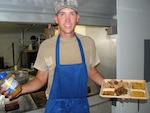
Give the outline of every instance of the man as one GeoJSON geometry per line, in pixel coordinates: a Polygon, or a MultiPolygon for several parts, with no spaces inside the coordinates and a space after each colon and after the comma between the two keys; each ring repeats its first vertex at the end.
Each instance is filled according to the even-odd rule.
{"type": "Polygon", "coordinates": [[[60,30],[60,34],[44,41],[40,46],[37,57],[35,62],[34,67],[38,69],[36,77],[32,80],[22,86],[22,90],[21,94],[29,93],[37,90],[41,88],[48,82],[46,93],[47,99],[45,113],[89,113],[89,106],[88,101],[86,96],[87,94],[87,83],[88,77],[100,86],[103,80],[103,76],[97,71],[95,66],[100,62],[96,51],[94,42],[91,38],[77,34],[74,31],[76,25],[79,21],[78,6],[77,0],[57,0],[55,3],[55,10],[56,14],[54,18],[55,22],[59,25],[60,30]]]}

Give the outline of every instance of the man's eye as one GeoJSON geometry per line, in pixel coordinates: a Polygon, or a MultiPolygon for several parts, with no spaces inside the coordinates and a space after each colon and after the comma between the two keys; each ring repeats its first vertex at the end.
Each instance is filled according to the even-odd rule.
{"type": "Polygon", "coordinates": [[[71,13],[72,16],[76,15],[74,14],[76,13],[71,13]]]}
{"type": "Polygon", "coordinates": [[[65,14],[63,13],[59,13],[60,16],[63,16],[65,14]]]}

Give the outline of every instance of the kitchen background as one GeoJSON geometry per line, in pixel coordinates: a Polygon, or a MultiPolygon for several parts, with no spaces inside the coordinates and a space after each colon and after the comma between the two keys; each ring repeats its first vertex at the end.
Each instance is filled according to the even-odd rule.
{"type": "MultiPolygon", "coordinates": [[[[36,30],[32,30],[32,28],[31,27],[31,31],[27,31],[22,34],[22,31],[17,30],[13,28],[11,29],[3,29],[0,34],[1,41],[0,44],[0,54],[4,59],[4,68],[13,68],[14,64],[19,66],[17,67],[20,68],[30,68],[32,61],[34,61],[35,60],[30,61],[30,62],[29,66],[27,63],[28,63],[30,59],[26,59],[26,55],[25,57],[26,51],[24,50],[28,50],[31,43],[33,47],[31,37],[34,36],[37,38],[36,44],[37,43],[36,48],[33,48],[34,51],[38,51],[37,49],[42,41],[45,39],[46,39],[44,31],[48,26],[48,25],[44,27],[46,28],[36,30]],[[12,43],[14,43],[14,49],[13,51],[13,47],[12,43]],[[25,60],[25,62],[21,63],[23,62],[20,60],[25,60]],[[20,56],[22,52],[22,54],[24,55],[20,56]],[[14,50],[14,54],[13,56],[13,52],[14,50]],[[13,62],[13,58],[14,56],[14,60],[13,62]],[[15,60],[15,64],[14,62],[15,60]]],[[[108,27],[104,27],[88,26],[77,26],[76,28],[76,32],[81,34],[89,36],[93,38],[96,44],[96,47],[98,52],[101,59],[101,65],[98,66],[98,67],[105,76],[107,78],[115,78],[116,76],[116,35],[108,35],[107,31],[108,27]]],[[[56,29],[53,34],[56,34],[56,29]]],[[[31,51],[28,52],[31,53],[31,51]]]]}
{"type": "MultiPolygon", "coordinates": [[[[146,0],[103,0],[93,0],[92,3],[89,1],[84,4],[84,0],[80,4],[84,7],[81,7],[81,19],[80,24],[83,26],[79,26],[76,30],[82,34],[90,36],[95,40],[97,49],[98,49],[99,55],[101,59],[101,63],[97,68],[103,73],[106,78],[137,79],[142,79],[146,78],[145,72],[144,68],[145,68],[144,62],[145,62],[144,44],[145,40],[150,40],[149,28],[150,24],[149,22],[150,20],[150,1],[146,0]],[[117,33],[112,30],[112,34],[108,35],[109,33],[105,30],[111,25],[114,29],[115,24],[117,27],[117,33]],[[116,11],[117,12],[113,11],[115,6],[116,11]],[[96,6],[91,8],[92,5],[96,6]],[[93,13],[88,13],[88,11],[91,12],[93,13]]],[[[43,36],[43,30],[35,31],[37,30],[30,30],[24,33],[24,32],[18,30],[6,29],[10,32],[5,32],[1,28],[2,32],[0,32],[0,55],[4,56],[4,64],[9,66],[13,66],[12,51],[12,42],[14,42],[15,62],[17,62],[19,56],[19,52],[23,49],[22,46],[23,43],[21,39],[23,38],[24,43],[27,47],[31,42],[30,38],[33,34],[42,40],[43,36]]],[[[123,102],[120,100],[117,101],[116,106],[111,105],[111,112],[114,113],[127,113],[125,112],[134,113],[147,113],[149,109],[150,103],[149,98],[147,101],[131,100],[127,100],[123,102]]],[[[0,14],[5,16],[1,18],[0,17],[0,21],[4,22],[5,21],[9,21],[7,12],[5,15],[5,10],[9,10],[9,6],[7,9],[3,10],[0,14]]],[[[104,113],[110,113],[110,111],[102,111],[109,108],[106,104],[103,109],[98,109],[93,113],[99,113],[100,111],[104,113]]],[[[29,23],[31,19],[30,17],[32,12],[31,11],[29,16],[24,13],[25,19],[23,17],[20,22],[23,21],[29,21],[29,23]]],[[[40,16],[37,18],[32,18],[37,24],[41,20],[46,16],[40,16]]],[[[16,18],[15,14],[10,16],[13,22],[19,21],[17,19],[23,16],[22,15],[16,18]]],[[[49,21],[53,21],[53,18],[49,18],[47,15],[47,24],[49,21]]],[[[0,2],[8,6],[10,5],[7,4],[7,0],[0,2]]],[[[147,81],[148,90],[150,91],[150,85],[147,81]]],[[[50,6],[51,2],[47,2],[47,0],[43,0],[50,6]]],[[[48,8],[45,8],[44,12],[48,11],[48,8]]],[[[32,8],[27,10],[32,10],[33,6],[32,8]]],[[[40,1],[37,2],[40,3],[40,1]]]]}
{"type": "MultiPolygon", "coordinates": [[[[14,43],[14,48],[15,66],[17,62],[18,68],[18,69],[22,69],[29,68],[30,70],[31,63],[34,63],[34,59],[33,62],[25,57],[25,53],[26,55],[28,50],[28,54],[34,53],[29,50],[29,45],[32,44],[32,40],[30,39],[32,36],[36,36],[40,41],[42,37],[42,41],[46,38],[45,36],[51,34],[45,34],[45,29],[49,31],[51,31],[51,28],[47,29],[50,25],[47,25],[46,28],[39,30],[32,30],[32,28],[28,31],[24,32],[24,34],[21,33],[23,32],[18,30],[12,29],[6,29],[6,31],[2,30],[0,35],[1,39],[0,54],[1,55],[4,57],[4,66],[6,70],[14,70],[13,65],[13,54],[12,43],[14,43]],[[22,62],[21,59],[26,60],[25,61],[24,63],[20,63],[22,62]],[[21,52],[23,54],[22,57],[22,59],[20,56],[21,52]],[[28,62],[30,62],[29,64],[28,66],[28,62]]],[[[116,35],[108,35],[107,29],[108,31],[109,27],[88,26],[77,26],[76,28],[76,32],[81,34],[89,36],[94,39],[99,56],[101,60],[101,61],[100,65],[97,66],[98,70],[107,78],[115,78],[116,76],[116,35]]],[[[98,90],[91,88],[91,90],[93,90],[90,95],[96,95],[98,99],[98,102],[97,102],[93,100],[96,100],[92,97],[89,98],[91,106],[96,106],[99,108],[93,107],[91,109],[92,113],[94,113],[102,109],[105,109],[103,111],[103,112],[108,113],[111,111],[111,103],[108,99],[104,100],[99,98],[98,93],[99,95],[99,88],[97,88],[98,90]],[[106,109],[103,108],[107,108],[106,107],[108,108],[106,109]],[[101,105],[96,105],[99,104],[101,105]]],[[[89,80],[89,83],[91,84],[87,84],[91,87],[95,87],[95,84],[89,80]]],[[[57,30],[56,28],[54,32],[48,32],[53,34],[59,33],[57,31],[57,30]]],[[[41,42],[37,41],[38,45],[39,46],[41,42]]],[[[31,58],[35,57],[32,55],[30,55],[31,58]]],[[[35,49],[32,50],[36,51],[35,49]]],[[[0,70],[3,71],[3,69],[0,70]]]]}

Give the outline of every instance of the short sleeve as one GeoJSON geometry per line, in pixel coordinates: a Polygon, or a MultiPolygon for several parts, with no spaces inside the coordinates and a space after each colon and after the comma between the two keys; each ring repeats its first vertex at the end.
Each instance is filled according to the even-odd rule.
{"type": "Polygon", "coordinates": [[[98,65],[100,63],[100,59],[97,51],[96,48],[94,40],[90,39],[92,40],[91,43],[91,47],[90,54],[91,52],[90,59],[90,66],[93,66],[91,67],[98,65]]]}
{"type": "Polygon", "coordinates": [[[45,61],[44,52],[44,47],[41,45],[40,45],[36,59],[34,65],[35,68],[39,70],[46,71],[47,71],[47,66],[45,61]]]}

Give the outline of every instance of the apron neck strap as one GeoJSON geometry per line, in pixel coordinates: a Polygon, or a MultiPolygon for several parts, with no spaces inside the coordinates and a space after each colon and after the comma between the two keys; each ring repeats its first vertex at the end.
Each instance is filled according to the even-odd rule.
{"type": "MultiPolygon", "coordinates": [[[[56,45],[56,65],[59,65],[60,64],[60,60],[59,55],[60,57],[60,51],[59,53],[60,49],[60,33],[57,38],[56,45]]],[[[85,60],[83,48],[80,40],[76,34],[75,35],[75,36],[77,40],[79,47],[82,60],[82,63],[85,63],[85,60]]]]}

